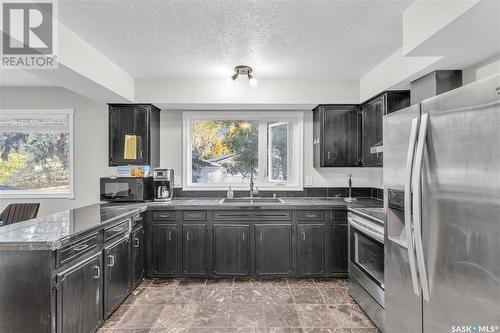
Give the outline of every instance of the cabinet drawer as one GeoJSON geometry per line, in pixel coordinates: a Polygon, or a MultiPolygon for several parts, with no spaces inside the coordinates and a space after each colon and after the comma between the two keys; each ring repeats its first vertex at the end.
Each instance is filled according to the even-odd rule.
{"type": "Polygon", "coordinates": [[[301,210],[297,212],[297,217],[299,221],[323,221],[325,217],[325,215],[324,211],[320,210],[301,210]]]}
{"type": "Polygon", "coordinates": [[[89,252],[97,248],[98,244],[98,234],[96,233],[90,236],[89,236],[82,240],[80,240],[75,243],[68,245],[64,247],[60,250],[59,261],[59,265],[65,264],[79,257],[84,254],[89,252]]]}
{"type": "Polygon", "coordinates": [[[205,221],[207,218],[207,212],[205,211],[184,211],[183,210],[182,215],[183,220],[188,221],[205,221]]]}
{"type": "Polygon", "coordinates": [[[156,220],[160,220],[175,221],[176,219],[176,211],[154,211],[153,215],[153,219],[156,220]]]}
{"type": "Polygon", "coordinates": [[[333,210],[332,213],[332,220],[340,222],[347,223],[347,211],[345,210],[333,210]]]}
{"type": "Polygon", "coordinates": [[[116,237],[125,233],[128,232],[129,228],[129,220],[126,220],[122,222],[105,230],[104,235],[104,240],[105,242],[116,237]]]}
{"type": "Polygon", "coordinates": [[[134,228],[139,225],[139,226],[143,224],[144,218],[144,213],[139,213],[141,214],[134,215],[132,218],[132,228],[134,228]]]}
{"type": "Polygon", "coordinates": [[[264,211],[245,211],[227,210],[222,211],[213,211],[213,220],[218,221],[243,220],[256,220],[263,221],[261,220],[278,221],[291,221],[291,211],[286,210],[264,211]]]}

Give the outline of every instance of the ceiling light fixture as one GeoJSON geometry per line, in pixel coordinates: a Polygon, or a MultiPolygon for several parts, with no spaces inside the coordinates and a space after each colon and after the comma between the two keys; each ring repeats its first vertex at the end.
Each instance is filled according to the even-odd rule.
{"type": "Polygon", "coordinates": [[[240,75],[245,75],[248,77],[250,86],[254,87],[257,86],[258,82],[256,78],[251,74],[253,70],[250,66],[243,65],[239,65],[234,68],[235,74],[232,75],[231,78],[233,82],[237,80],[240,75]]]}

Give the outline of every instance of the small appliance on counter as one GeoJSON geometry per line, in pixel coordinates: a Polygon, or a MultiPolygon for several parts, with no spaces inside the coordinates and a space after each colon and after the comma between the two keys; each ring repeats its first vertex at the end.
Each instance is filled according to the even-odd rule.
{"type": "Polygon", "coordinates": [[[154,169],[153,173],[154,191],[154,201],[167,202],[171,201],[173,197],[174,187],[174,169],[154,169]]]}
{"type": "Polygon", "coordinates": [[[152,199],[152,188],[153,178],[151,177],[140,178],[134,177],[102,177],[100,180],[100,201],[117,202],[144,202],[152,199]]]}

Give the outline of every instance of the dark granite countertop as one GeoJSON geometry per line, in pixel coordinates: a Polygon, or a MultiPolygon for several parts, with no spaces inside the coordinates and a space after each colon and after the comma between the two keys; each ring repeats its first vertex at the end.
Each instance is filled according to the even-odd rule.
{"type": "Polygon", "coordinates": [[[136,214],[146,209],[146,205],[108,206],[103,206],[99,204],[91,205],[56,213],[17,223],[0,227],[0,248],[7,249],[40,250],[44,250],[49,249],[53,250],[59,248],[64,240],[81,233],[95,229],[103,228],[107,225],[112,223],[122,218],[136,214]]]}
{"type": "Polygon", "coordinates": [[[343,198],[335,197],[284,197],[282,203],[256,203],[252,204],[244,203],[221,203],[221,198],[179,198],[173,199],[170,203],[156,202],[151,202],[143,203],[150,209],[156,210],[173,209],[214,209],[218,210],[227,209],[290,209],[322,209],[343,208],[352,206],[355,207],[383,207],[383,201],[372,198],[360,198],[354,203],[346,203],[343,198]]]}
{"type": "Polygon", "coordinates": [[[303,197],[285,197],[281,203],[221,203],[221,198],[177,198],[168,203],[157,202],[110,204],[96,204],[69,210],[6,226],[0,227],[0,248],[35,250],[40,249],[58,249],[64,240],[87,231],[104,227],[119,219],[136,214],[147,209],[159,210],[182,209],[210,209],[214,210],[235,209],[319,209],[346,208],[357,209],[371,207],[382,207],[383,204],[381,200],[370,198],[359,198],[355,203],[346,203],[343,198],[303,197]]]}

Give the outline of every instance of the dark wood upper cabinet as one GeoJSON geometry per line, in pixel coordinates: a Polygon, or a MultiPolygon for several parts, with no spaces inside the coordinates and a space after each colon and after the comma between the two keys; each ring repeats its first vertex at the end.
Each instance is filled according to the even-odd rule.
{"type": "Polygon", "coordinates": [[[133,165],[149,165],[153,167],[159,167],[159,149],[160,141],[159,137],[160,129],[160,109],[150,104],[109,104],[109,166],[115,166],[132,164],[133,165]]]}
{"type": "Polygon", "coordinates": [[[313,111],[313,145],[314,167],[355,167],[359,166],[370,167],[377,167],[382,166],[383,160],[383,131],[383,116],[409,106],[410,102],[410,93],[407,89],[400,91],[387,91],[360,105],[318,105],[313,111]]]}
{"type": "Polygon", "coordinates": [[[314,167],[340,167],[359,166],[359,155],[361,135],[359,109],[357,105],[320,105],[313,110],[313,127],[314,167]]]}
{"type": "Polygon", "coordinates": [[[368,101],[361,106],[361,131],[362,135],[361,142],[361,165],[365,167],[378,167],[383,165],[383,116],[409,106],[410,104],[410,92],[406,90],[404,91],[388,91],[368,101]]]}

